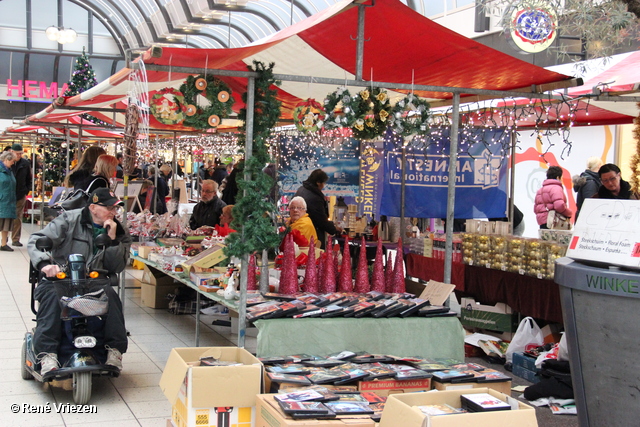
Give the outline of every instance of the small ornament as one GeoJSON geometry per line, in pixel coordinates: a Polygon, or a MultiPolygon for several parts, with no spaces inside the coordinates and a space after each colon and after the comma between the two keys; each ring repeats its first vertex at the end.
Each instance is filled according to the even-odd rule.
{"type": "Polygon", "coordinates": [[[212,127],[216,127],[220,124],[220,120],[219,116],[215,115],[211,115],[210,117],[209,115],[208,124],[212,127]]]}
{"type": "Polygon", "coordinates": [[[218,94],[218,100],[221,102],[226,102],[229,100],[230,96],[228,92],[226,91],[220,91],[218,94]]]}
{"type": "Polygon", "coordinates": [[[196,114],[197,108],[192,104],[188,104],[190,105],[187,105],[185,112],[186,115],[191,117],[192,116],[196,114]]]}
{"type": "Polygon", "coordinates": [[[206,89],[207,87],[207,83],[206,79],[202,78],[198,78],[195,82],[195,85],[197,89],[202,91],[206,89]]]}

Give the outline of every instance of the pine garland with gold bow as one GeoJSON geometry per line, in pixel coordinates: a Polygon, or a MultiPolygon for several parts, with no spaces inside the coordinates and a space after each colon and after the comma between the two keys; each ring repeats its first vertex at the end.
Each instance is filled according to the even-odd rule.
{"type": "Polygon", "coordinates": [[[315,100],[310,98],[296,105],[293,114],[294,123],[297,129],[302,132],[313,133],[317,132],[323,125],[327,114],[322,105],[315,100]]]}
{"type": "Polygon", "coordinates": [[[184,83],[180,86],[180,90],[184,95],[184,102],[185,114],[184,125],[199,129],[203,129],[216,128],[220,123],[222,119],[228,117],[232,112],[232,107],[235,101],[231,94],[232,92],[228,85],[221,80],[211,75],[201,75],[195,76],[189,76],[184,83]],[[200,94],[205,99],[198,99],[200,94]]]}
{"type": "Polygon", "coordinates": [[[397,103],[391,110],[391,117],[389,120],[389,124],[395,133],[401,136],[420,135],[426,135],[429,131],[430,104],[425,100],[413,94],[409,94],[397,103]]]}
{"type": "Polygon", "coordinates": [[[356,119],[352,127],[354,137],[364,140],[373,139],[379,136],[383,135],[389,123],[389,118],[391,107],[386,90],[377,88],[365,89],[353,97],[351,108],[355,111],[356,119]]]}

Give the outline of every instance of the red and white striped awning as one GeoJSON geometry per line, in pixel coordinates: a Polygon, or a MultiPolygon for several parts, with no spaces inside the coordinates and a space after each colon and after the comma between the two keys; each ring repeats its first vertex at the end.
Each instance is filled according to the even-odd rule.
{"type": "MultiPolygon", "coordinates": [[[[366,6],[363,61],[363,79],[372,81],[418,85],[530,92],[532,87],[568,80],[568,76],[538,67],[483,45],[437,24],[396,0],[377,0],[374,5],[366,6]]],[[[358,5],[352,0],[343,0],[309,18],[253,44],[241,48],[223,49],[198,49],[174,48],[150,49],[142,55],[144,63],[170,67],[168,71],[147,71],[149,95],[167,87],[179,88],[188,74],[172,72],[171,67],[193,67],[197,69],[218,69],[246,71],[253,62],[275,63],[274,73],[279,74],[351,80],[356,76],[356,39],[358,27],[358,5]]],[[[64,121],[83,112],[64,108],[71,106],[84,108],[94,116],[109,123],[114,123],[114,113],[96,112],[91,109],[110,107],[125,109],[130,88],[129,78],[134,71],[126,67],[93,88],[73,97],[65,98],[60,106],[52,105],[28,118],[28,124],[64,121]]],[[[308,98],[322,100],[337,87],[317,83],[311,78],[307,81],[283,81],[279,89],[279,98],[282,102],[282,118],[290,118],[297,103],[308,98]]],[[[234,106],[235,112],[244,106],[238,95],[246,91],[247,78],[221,77],[234,91],[236,102],[234,106]]],[[[452,97],[451,93],[414,91],[417,95],[427,99],[447,99],[452,97]]],[[[163,125],[151,117],[150,124],[151,129],[194,130],[178,126],[163,125]]],[[[116,112],[115,121],[120,127],[125,125],[124,114],[116,112]]]]}

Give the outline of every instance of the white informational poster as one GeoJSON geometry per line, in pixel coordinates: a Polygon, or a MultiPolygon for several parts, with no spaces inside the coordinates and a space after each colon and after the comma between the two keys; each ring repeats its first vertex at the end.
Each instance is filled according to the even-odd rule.
{"type": "Polygon", "coordinates": [[[586,199],[584,203],[566,254],[570,258],[609,264],[616,266],[622,266],[640,268],[640,201],[634,200],[602,199],[586,199]]]}

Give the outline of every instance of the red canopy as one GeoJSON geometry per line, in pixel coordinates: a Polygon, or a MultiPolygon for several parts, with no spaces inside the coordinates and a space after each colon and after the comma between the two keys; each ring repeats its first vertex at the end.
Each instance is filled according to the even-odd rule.
{"type": "MultiPolygon", "coordinates": [[[[568,76],[535,66],[476,42],[437,24],[396,0],[377,0],[374,6],[366,7],[364,39],[363,76],[365,80],[394,83],[499,90],[521,90],[529,93],[534,86],[567,80],[568,76]]],[[[342,0],[319,13],[251,45],[240,48],[222,49],[153,48],[141,55],[145,64],[169,66],[169,71],[147,71],[150,95],[165,87],[179,87],[188,74],[172,72],[171,67],[191,67],[200,70],[191,74],[205,73],[205,69],[245,70],[255,60],[265,63],[275,63],[274,74],[321,77],[336,79],[354,79],[356,71],[356,38],[358,27],[358,6],[351,0],[342,0]]],[[[56,108],[52,106],[30,117],[28,121],[60,121],[79,114],[78,110],[67,110],[65,106],[86,107],[88,112],[93,108],[111,106],[125,109],[131,69],[125,68],[93,88],[79,95],[65,99],[62,105],[56,108]]],[[[303,99],[312,98],[320,100],[337,88],[316,83],[311,78],[305,82],[283,81],[278,95],[283,104],[282,118],[290,118],[294,106],[303,99]]],[[[243,106],[238,94],[246,91],[246,78],[221,77],[235,91],[236,111],[243,106]]],[[[452,93],[415,91],[417,95],[429,99],[448,99],[452,93]]],[[[184,127],[163,125],[151,117],[150,128],[184,131],[184,127]]],[[[92,112],[91,114],[107,122],[114,121],[111,113],[92,112]]],[[[124,115],[119,112],[116,116],[117,123],[124,126],[124,115]]]]}

